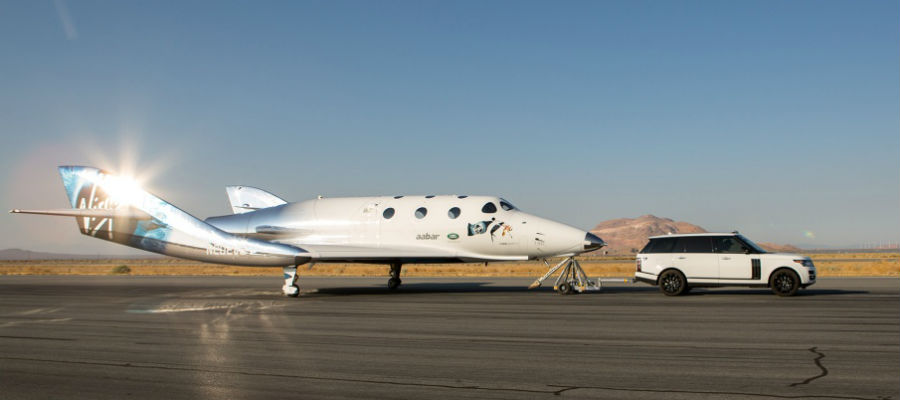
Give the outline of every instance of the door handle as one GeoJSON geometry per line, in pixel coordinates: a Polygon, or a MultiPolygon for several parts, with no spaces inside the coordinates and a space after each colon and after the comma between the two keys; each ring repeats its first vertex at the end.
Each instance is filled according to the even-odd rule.
{"type": "Polygon", "coordinates": [[[732,258],[728,257],[722,257],[722,260],[729,260],[732,258]]]}
{"type": "Polygon", "coordinates": [[[679,256],[681,257],[678,257],[678,259],[685,259],[687,258],[683,256],[679,256]]]}

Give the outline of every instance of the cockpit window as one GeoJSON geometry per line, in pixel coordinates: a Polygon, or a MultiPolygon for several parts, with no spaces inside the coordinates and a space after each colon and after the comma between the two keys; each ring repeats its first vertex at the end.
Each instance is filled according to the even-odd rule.
{"type": "Polygon", "coordinates": [[[497,208],[496,205],[492,202],[487,202],[482,208],[482,212],[485,213],[493,213],[497,212],[497,208]]]}
{"type": "Polygon", "coordinates": [[[500,204],[500,205],[503,210],[508,211],[514,210],[517,208],[516,207],[512,205],[512,204],[505,200],[501,199],[500,204]]]}

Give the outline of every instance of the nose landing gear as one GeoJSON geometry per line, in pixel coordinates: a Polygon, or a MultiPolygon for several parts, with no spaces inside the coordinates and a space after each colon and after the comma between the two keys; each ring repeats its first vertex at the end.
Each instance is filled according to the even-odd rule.
{"type": "Polygon", "coordinates": [[[552,268],[545,258],[543,261],[548,268],[548,272],[533,282],[529,287],[530,290],[541,286],[542,282],[559,270],[562,269],[554,284],[554,288],[560,295],[572,294],[576,292],[581,293],[587,291],[597,291],[601,290],[601,279],[593,280],[589,279],[577,260],[573,257],[567,257],[552,268]]]}
{"type": "Polygon", "coordinates": [[[400,274],[402,269],[402,264],[391,264],[390,268],[390,275],[391,277],[388,282],[388,289],[392,291],[396,290],[400,286],[402,282],[400,278],[400,274]]]}

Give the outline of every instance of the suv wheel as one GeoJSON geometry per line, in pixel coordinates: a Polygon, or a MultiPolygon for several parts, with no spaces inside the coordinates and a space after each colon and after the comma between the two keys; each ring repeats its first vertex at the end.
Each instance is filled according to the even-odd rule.
{"type": "Polygon", "coordinates": [[[686,280],[683,274],[676,270],[667,270],[659,277],[659,286],[662,293],[668,296],[677,296],[686,292],[687,284],[686,280]]]}
{"type": "Polygon", "coordinates": [[[798,291],[800,284],[799,276],[793,271],[788,269],[782,269],[775,272],[770,279],[769,284],[774,294],[784,297],[793,296],[798,291]]]}

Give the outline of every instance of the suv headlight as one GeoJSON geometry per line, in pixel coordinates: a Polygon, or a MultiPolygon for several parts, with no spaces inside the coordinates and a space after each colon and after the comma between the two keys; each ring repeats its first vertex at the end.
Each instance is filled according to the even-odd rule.
{"type": "Polygon", "coordinates": [[[796,263],[800,264],[804,267],[809,268],[814,268],[814,265],[811,259],[794,259],[793,261],[796,263]]]}

